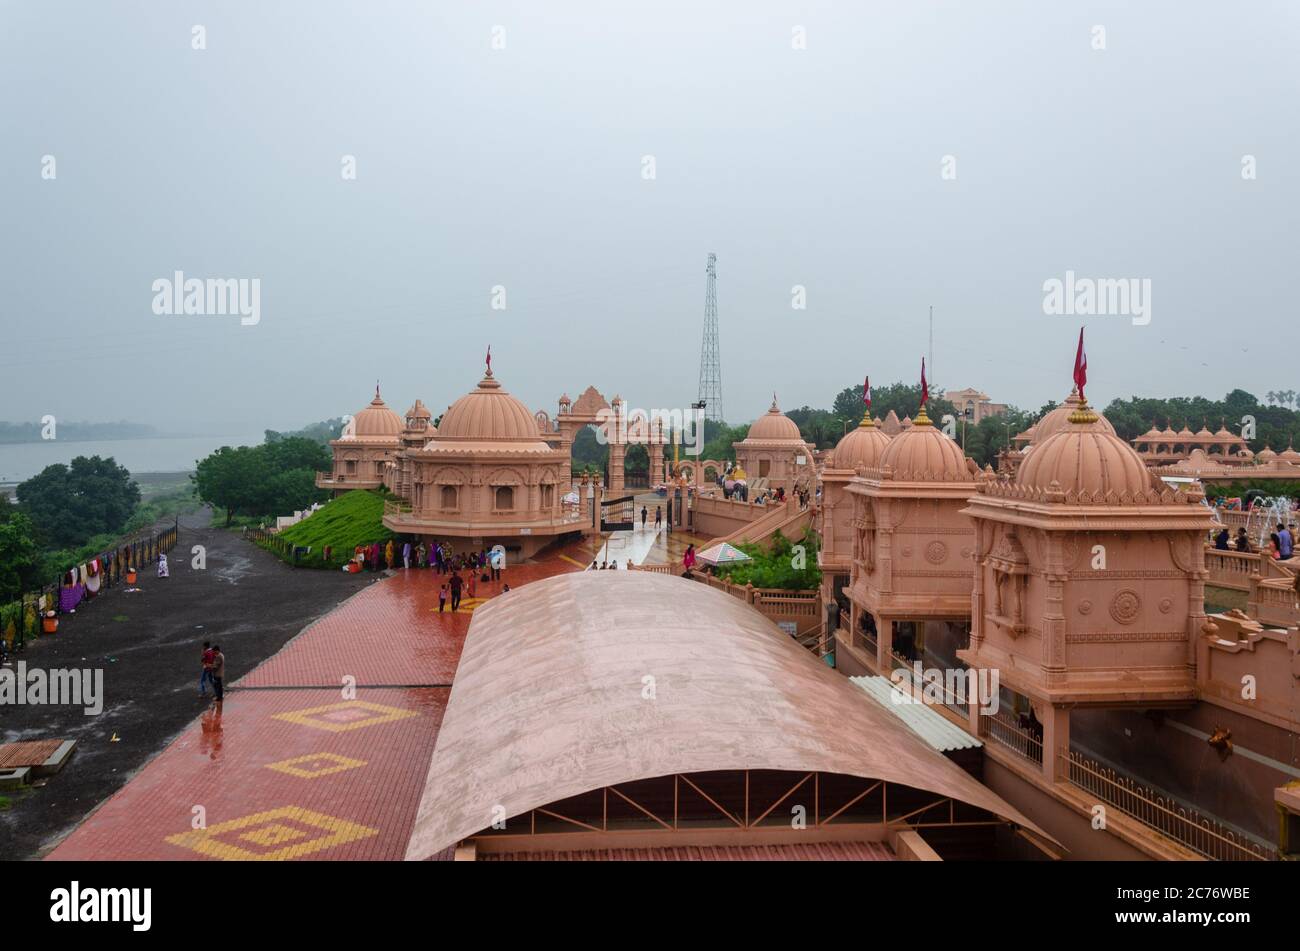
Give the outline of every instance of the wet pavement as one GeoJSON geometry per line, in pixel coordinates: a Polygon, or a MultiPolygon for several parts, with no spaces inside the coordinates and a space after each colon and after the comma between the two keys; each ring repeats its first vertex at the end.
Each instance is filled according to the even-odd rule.
{"type": "Polygon", "coordinates": [[[589,564],[596,545],[583,543],[546,551],[536,562],[507,567],[500,583],[478,583],[475,598],[466,597],[458,612],[438,612],[439,576],[431,570],[396,571],[392,577],[364,589],[308,627],[273,656],[232,684],[221,710],[211,706],[50,852],[49,859],[244,860],[402,859],[422,792],[450,687],[474,608],[534,580],[579,570],[589,564]]]}

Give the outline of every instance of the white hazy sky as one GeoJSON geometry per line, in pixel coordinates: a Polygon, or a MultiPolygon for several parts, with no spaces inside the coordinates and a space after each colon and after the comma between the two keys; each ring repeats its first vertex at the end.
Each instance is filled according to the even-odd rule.
{"type": "Polygon", "coordinates": [[[935,381],[1032,408],[1067,393],[1079,320],[1043,314],[1043,281],[1065,275],[1150,278],[1153,319],[1143,328],[1120,316],[1087,319],[1093,402],[1120,396],[1265,391],[1297,386],[1296,228],[1300,218],[1300,5],[1288,2],[1002,3],[561,2],[45,2],[0,1],[0,419],[134,419],[174,430],[228,433],[292,427],[364,406],[377,379],[398,412],[418,396],[437,412],[476,383],[490,342],[499,379],[536,409],[592,384],[641,408],[683,406],[696,398],[706,253],[717,252],[725,416],[739,422],[764,412],[774,389],[785,407],[821,405],[868,372],[877,383],[914,378],[927,345],[927,306],[935,306],[935,381]],[[153,315],[151,283],[180,269],[189,277],[261,278],[262,321],[153,315]],[[507,310],[489,308],[492,286],[506,287],[507,310]],[[794,284],[807,287],[807,310],[791,309],[794,284]],[[357,180],[340,176],[342,155],[356,156],[357,180]],[[956,156],[957,180],[940,178],[943,156],[956,156]],[[56,157],[57,179],[41,179],[42,156],[56,157]],[[1245,154],[1256,156],[1258,179],[1242,180],[1245,154]],[[193,25],[206,27],[206,50],[191,49],[193,25]],[[1093,50],[1093,26],[1105,26],[1106,50],[1093,50]],[[644,155],[655,156],[657,178],[642,179],[644,155]],[[807,49],[791,49],[794,27],[806,29],[807,49]]]}

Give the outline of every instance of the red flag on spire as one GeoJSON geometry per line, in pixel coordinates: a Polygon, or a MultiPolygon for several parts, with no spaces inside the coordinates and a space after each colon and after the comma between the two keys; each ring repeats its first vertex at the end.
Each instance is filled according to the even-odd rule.
{"type": "Polygon", "coordinates": [[[863,403],[869,408],[871,404],[871,391],[869,383],[869,375],[864,378],[864,388],[863,403]]]}
{"type": "Polygon", "coordinates": [[[491,370],[491,358],[490,345],[488,345],[486,357],[486,364],[489,374],[491,370]]]}
{"type": "Polygon", "coordinates": [[[1074,383],[1079,393],[1080,401],[1084,401],[1084,390],[1087,380],[1087,361],[1083,337],[1084,331],[1081,325],[1073,375],[1074,383]]]}
{"type": "Polygon", "coordinates": [[[923,356],[921,368],[921,393],[920,406],[924,407],[928,398],[928,389],[925,371],[925,359],[923,356]]]}

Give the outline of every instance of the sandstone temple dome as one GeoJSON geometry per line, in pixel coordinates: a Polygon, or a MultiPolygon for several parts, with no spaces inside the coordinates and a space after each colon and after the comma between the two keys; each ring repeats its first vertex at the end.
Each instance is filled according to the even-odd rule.
{"type": "MultiPolygon", "coordinates": [[[[1061,404],[1044,415],[1028,432],[1031,447],[1039,446],[1052,436],[1066,429],[1070,416],[1083,404],[1078,392],[1075,388],[1061,404]]],[[[1100,414],[1093,414],[1098,416],[1099,426],[1112,435],[1116,435],[1113,425],[1100,414]]]]}
{"type": "Polygon", "coordinates": [[[354,416],[351,432],[345,434],[343,438],[385,438],[398,439],[405,426],[405,421],[383,401],[377,385],[374,398],[369,405],[358,411],[354,416]]]}
{"type": "Polygon", "coordinates": [[[1138,452],[1113,433],[1113,427],[1083,403],[1078,405],[1067,419],[1066,428],[1037,445],[1020,466],[1016,478],[1017,485],[1044,491],[1051,489],[1069,493],[1087,492],[1093,496],[1125,493],[1130,496],[1157,488],[1153,478],[1138,452]]]}
{"type": "Polygon", "coordinates": [[[476,388],[456,401],[446,412],[437,431],[436,441],[441,444],[452,440],[482,442],[539,442],[538,423],[533,412],[521,401],[504,390],[489,369],[476,388]]]}
{"type": "Polygon", "coordinates": [[[751,426],[747,435],[747,440],[787,440],[802,443],[803,441],[798,425],[781,412],[775,398],[768,412],[756,420],[751,426]]]}
{"type": "Polygon", "coordinates": [[[880,466],[892,469],[894,478],[903,481],[967,481],[972,478],[964,453],[955,441],[945,435],[932,424],[922,407],[912,426],[902,431],[890,441],[881,457],[880,466]]]}
{"type": "Polygon", "coordinates": [[[830,468],[852,470],[858,467],[875,468],[879,466],[883,454],[891,440],[867,413],[857,427],[851,430],[841,439],[832,452],[830,463],[830,468]]]}

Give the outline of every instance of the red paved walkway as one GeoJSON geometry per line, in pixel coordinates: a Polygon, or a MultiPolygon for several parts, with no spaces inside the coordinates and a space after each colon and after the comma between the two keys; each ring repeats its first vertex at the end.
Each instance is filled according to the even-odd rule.
{"type": "MultiPolygon", "coordinates": [[[[402,858],[420,800],[452,680],[474,606],[500,594],[501,584],[479,584],[478,601],[466,600],[457,614],[437,612],[438,574],[412,570],[365,589],[310,627],[231,688],[221,711],[209,709],[51,852],[49,859],[167,859],[278,860],[298,858],[341,860],[402,858]],[[356,691],[345,693],[343,677],[350,677],[356,691]]],[[[538,563],[509,567],[503,580],[515,588],[530,581],[580,569],[584,551],[573,550],[538,563]]]]}

